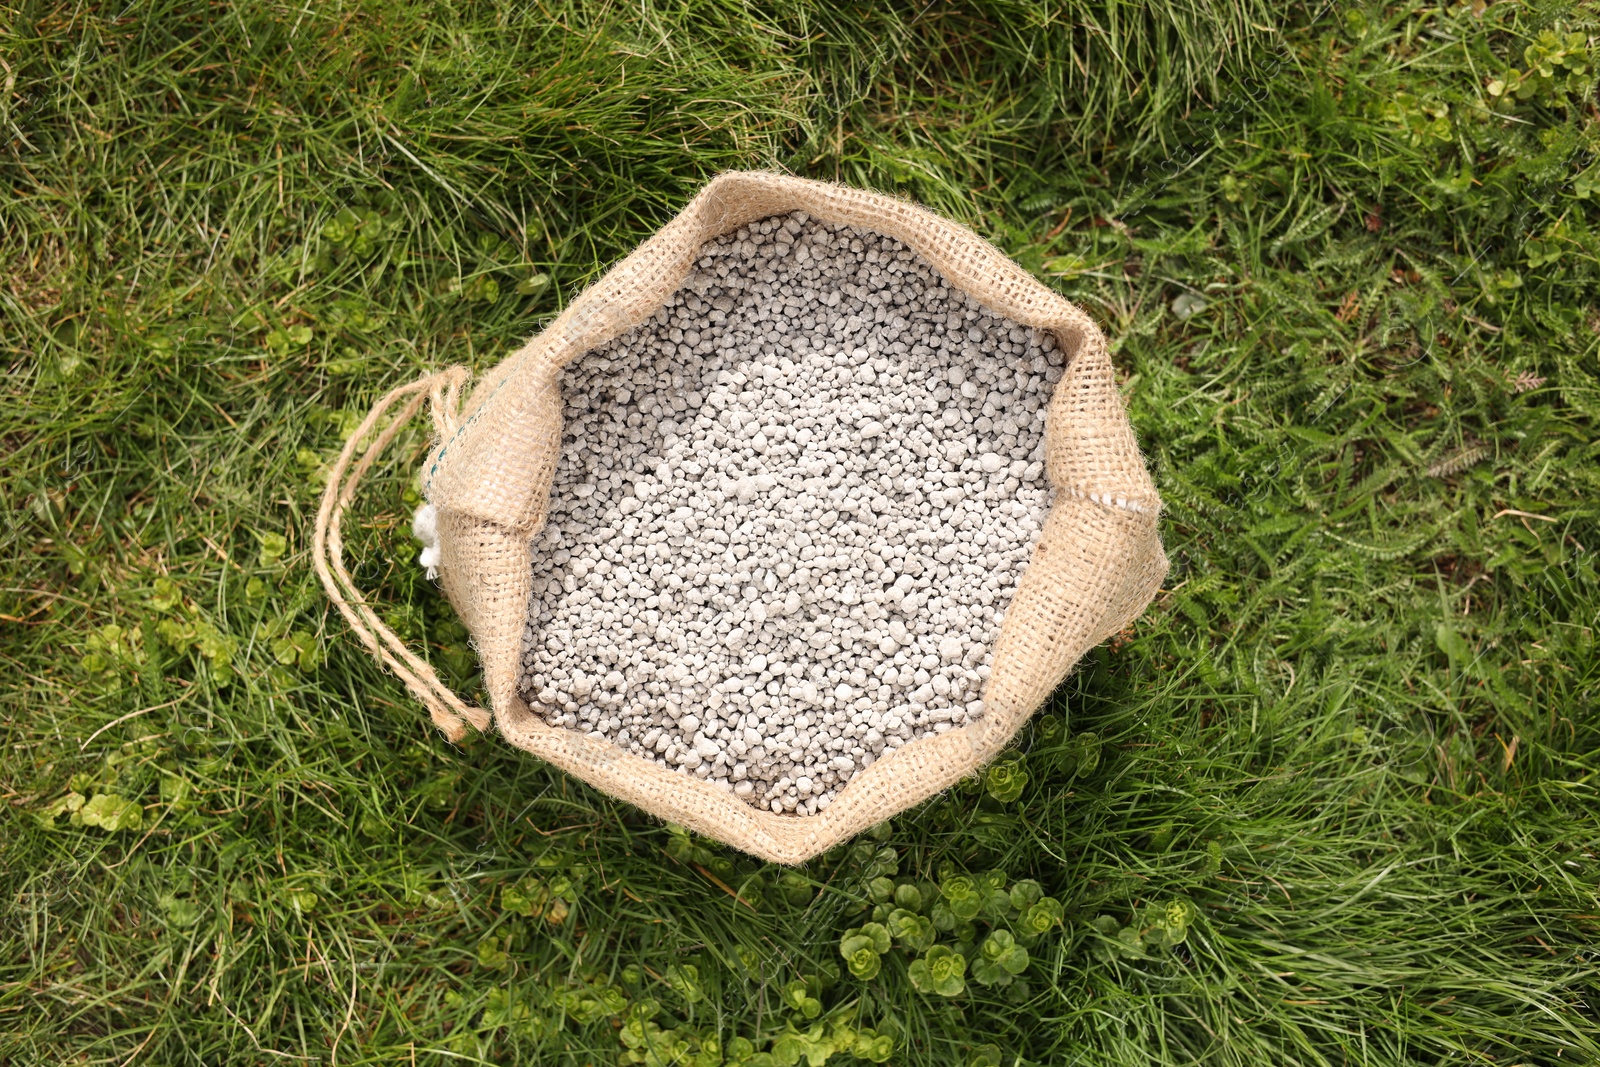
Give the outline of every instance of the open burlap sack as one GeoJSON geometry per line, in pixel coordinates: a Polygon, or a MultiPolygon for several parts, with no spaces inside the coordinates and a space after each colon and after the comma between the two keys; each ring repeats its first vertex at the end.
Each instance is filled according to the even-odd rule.
{"type": "Polygon", "coordinates": [[[769,173],[731,172],[712,180],[679,215],[578,297],[550,326],[486,374],[457,413],[464,368],[454,368],[397,389],[380,401],[334,467],[318,518],[313,550],[319,575],[359,636],[427,705],[446,736],[460,738],[467,723],[487,730],[491,716],[464,704],[381,623],[343,568],[339,522],[359,480],[410,415],[430,396],[438,440],[422,471],[424,494],[437,510],[437,560],[445,592],[475,639],[497,728],[511,743],[644,810],[755,855],[783,863],[801,862],[947,787],[994,757],[1086,651],[1139,616],[1168,570],[1156,529],[1159,502],[1117,392],[1104,336],[1081,310],[1049,290],[975,233],[912,204],[880,195],[769,173]],[[826,810],[808,817],[760,811],[707,781],[681,774],[602,741],[546,724],[518,694],[521,649],[531,592],[530,542],[544,522],[561,439],[560,371],[568,362],[643,322],[682,284],[703,244],[746,223],[800,209],[819,219],[891,235],[922,255],[952,284],[1005,318],[1054,333],[1068,361],[1046,414],[1046,470],[1057,496],[995,644],[982,717],[971,725],[911,742],[861,770],[826,810]],[[359,444],[378,432],[358,461],[359,444]]]}

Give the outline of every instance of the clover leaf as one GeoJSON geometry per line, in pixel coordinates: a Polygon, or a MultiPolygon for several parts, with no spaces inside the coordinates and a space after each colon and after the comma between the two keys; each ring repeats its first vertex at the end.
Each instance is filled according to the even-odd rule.
{"type": "Polygon", "coordinates": [[[705,999],[705,992],[700,980],[698,967],[692,964],[669,966],[662,977],[669,988],[687,1003],[692,1004],[705,999]]]}
{"type": "Polygon", "coordinates": [[[501,905],[506,910],[529,918],[543,918],[554,926],[564,922],[570,910],[569,905],[576,902],[577,892],[570,879],[559,877],[548,884],[537,877],[529,877],[514,885],[505,886],[501,893],[501,905]]]}
{"type": "Polygon", "coordinates": [[[870,980],[878,974],[881,968],[881,958],[866,944],[857,939],[841,943],[841,953],[846,960],[848,970],[855,977],[863,981],[870,980]]]}
{"type": "Polygon", "coordinates": [[[1035,720],[1034,727],[1041,746],[1053,746],[1060,742],[1065,733],[1066,723],[1061,716],[1042,716],[1035,720]]]}
{"type": "Polygon", "coordinates": [[[924,951],[932,945],[937,935],[931,919],[902,908],[897,908],[890,913],[886,925],[895,941],[907,949],[914,951],[924,951]]]}
{"type": "Polygon", "coordinates": [[[194,925],[202,916],[201,909],[193,900],[182,894],[170,893],[158,897],[158,902],[166,914],[168,923],[175,927],[184,928],[194,925]]]}
{"type": "Polygon", "coordinates": [[[189,780],[173,769],[168,769],[162,776],[158,784],[158,790],[161,800],[167,804],[174,813],[182,814],[194,809],[193,787],[189,780]]]}
{"type": "Polygon", "coordinates": [[[786,871],[779,878],[777,884],[778,893],[792,906],[802,907],[810,903],[814,894],[812,883],[803,875],[796,871],[786,871]]]}
{"type": "Polygon", "coordinates": [[[1063,908],[1060,902],[1052,897],[1042,897],[1029,906],[1020,919],[1020,926],[1025,933],[1034,936],[1040,936],[1048,932],[1061,923],[1063,915],[1063,908]]]}
{"type": "Polygon", "coordinates": [[[319,895],[310,889],[298,888],[287,888],[282,893],[283,898],[297,915],[303,915],[315,910],[320,901],[319,895]]]}
{"type": "Polygon", "coordinates": [[[973,968],[973,979],[985,985],[1002,987],[1008,984],[1029,965],[1029,957],[1026,949],[1017,943],[1011,932],[1002,928],[991,932],[979,948],[979,957],[973,968]]]}
{"type": "MultiPolygon", "coordinates": [[[[774,1040],[771,1054],[775,1062],[787,1065],[796,1065],[804,1058],[809,1067],[822,1067],[837,1049],[837,1045],[823,1023],[819,1022],[803,1033],[791,1027],[774,1040]]],[[[676,1059],[662,1059],[662,1064],[687,1062],[687,1055],[676,1059]]]]}
{"type": "Polygon", "coordinates": [[[1176,898],[1159,905],[1151,905],[1145,908],[1140,919],[1140,938],[1148,947],[1169,949],[1186,941],[1188,928],[1195,918],[1195,907],[1187,900],[1176,898]]]}
{"type": "Polygon", "coordinates": [[[96,793],[92,798],[71,813],[69,820],[73,825],[98,827],[108,833],[126,830],[139,830],[142,826],[142,808],[133,801],[112,794],[96,793]]]}
{"type": "Polygon", "coordinates": [[[271,567],[276,565],[288,551],[288,541],[282,533],[269,532],[260,535],[259,561],[262,567],[271,567]]]}
{"type": "Polygon", "coordinates": [[[1137,931],[1123,928],[1114,917],[1102,914],[1088,924],[1099,937],[1093,944],[1091,950],[1095,957],[1103,962],[1110,962],[1120,957],[1142,957],[1144,953],[1139,941],[1137,931]],[[1132,934],[1131,939],[1123,935],[1132,934]]]}
{"type": "Polygon", "coordinates": [[[271,653],[278,663],[284,666],[297,666],[303,671],[314,670],[321,661],[321,652],[312,634],[298,630],[273,640],[270,646],[271,653]]]}
{"type": "Polygon", "coordinates": [[[998,1045],[988,1043],[974,1047],[965,1067],[1000,1067],[1002,1059],[1002,1053],[998,1045]]]}
{"type": "Polygon", "coordinates": [[[967,921],[975,918],[981,909],[988,892],[980,890],[976,882],[969,875],[959,875],[946,876],[940,886],[940,892],[951,914],[956,920],[967,921]]]}
{"type": "Polygon", "coordinates": [[[1012,908],[1011,895],[1001,888],[996,888],[986,891],[980,911],[985,918],[994,923],[1004,922],[1009,916],[1012,908]]]}
{"type": "Polygon", "coordinates": [[[553,992],[551,1002],[569,1018],[581,1025],[587,1025],[605,1017],[620,1015],[628,1008],[628,1002],[622,990],[595,980],[553,992]]]}
{"type": "Polygon", "coordinates": [[[533,1015],[531,1005],[524,1000],[518,999],[507,989],[490,989],[486,996],[480,1025],[486,1029],[515,1028],[529,1036],[541,1036],[545,1022],[544,1018],[533,1015]]]}
{"type": "Polygon", "coordinates": [[[169,619],[161,622],[157,627],[157,633],[168,645],[179,650],[192,649],[211,662],[212,681],[219,686],[227,686],[233,679],[232,658],[238,651],[238,639],[222,632],[209,622],[188,623],[169,619]]]}
{"type": "Polygon", "coordinates": [[[510,940],[509,936],[502,941],[500,937],[492,935],[480,940],[476,947],[476,955],[480,966],[491,969],[502,969],[510,965],[510,956],[507,950],[510,940]]]}
{"type": "Polygon", "coordinates": [[[908,972],[913,987],[925,994],[953,997],[962,993],[965,988],[966,957],[946,946],[936,945],[931,947],[920,957],[911,963],[908,972]]]}
{"type": "Polygon", "coordinates": [[[885,846],[877,850],[871,857],[864,873],[866,878],[871,879],[883,876],[892,877],[898,873],[898,855],[892,847],[885,846]]]}
{"type": "Polygon", "coordinates": [[[854,1034],[854,1039],[847,1051],[856,1058],[879,1064],[887,1062],[893,1054],[894,1048],[893,1038],[889,1035],[877,1033],[869,1029],[864,1029],[854,1034]]]}
{"type": "Polygon", "coordinates": [[[53,826],[56,818],[63,813],[68,814],[70,819],[72,814],[81,810],[85,804],[87,799],[81,792],[69,791],[65,796],[58,799],[37,813],[39,819],[45,826],[53,826]]]}
{"type": "Polygon", "coordinates": [[[1030,777],[1023,766],[1024,758],[1020,753],[1005,753],[990,766],[985,773],[985,786],[990,796],[1001,803],[1010,803],[1019,799],[1030,777]]]}
{"type": "Polygon", "coordinates": [[[846,931],[840,942],[840,952],[853,976],[863,981],[873,979],[881,969],[881,956],[889,951],[891,944],[891,937],[886,927],[880,923],[870,922],[846,931]]]}
{"type": "Polygon", "coordinates": [[[1030,879],[1024,879],[1013,884],[1009,892],[1010,906],[1020,912],[1024,912],[1044,896],[1043,888],[1038,881],[1030,879]]]}
{"type": "Polygon", "coordinates": [[[534,272],[517,282],[515,287],[517,294],[524,296],[532,296],[537,295],[549,287],[551,280],[548,274],[541,272],[534,272]]]}
{"type": "Polygon", "coordinates": [[[1101,740],[1098,735],[1092,732],[1081,732],[1074,737],[1071,746],[1075,764],[1075,774],[1079,777],[1087,776],[1097,768],[1101,760],[1101,740]]]}
{"type": "Polygon", "coordinates": [[[181,592],[175,581],[168,577],[158,577],[152,584],[150,595],[150,601],[151,607],[158,611],[165,611],[169,610],[181,602],[181,592]]]}
{"type": "Polygon", "coordinates": [[[1027,951],[1015,942],[1013,935],[1007,930],[1001,929],[992,932],[980,949],[985,958],[992,959],[1014,975],[1020,974],[1028,966],[1029,960],[1027,951]]]}
{"type": "Polygon", "coordinates": [[[822,1005],[816,994],[819,983],[815,977],[809,979],[805,978],[797,978],[787,983],[781,990],[781,998],[784,1004],[792,1010],[798,1011],[808,1019],[814,1019],[821,1013],[822,1005]]]}

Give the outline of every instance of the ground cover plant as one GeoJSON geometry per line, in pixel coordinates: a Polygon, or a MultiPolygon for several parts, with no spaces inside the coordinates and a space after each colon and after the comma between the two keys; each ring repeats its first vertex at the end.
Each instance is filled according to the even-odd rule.
{"type": "MultiPolygon", "coordinates": [[[[0,892],[0,1063],[428,1062],[693,1064],[1562,1063],[1595,1059],[1600,865],[1595,639],[1600,317],[1596,296],[1600,180],[1592,15],[1579,5],[973,3],[883,4],[205,5],[162,0],[132,7],[13,5],[0,28],[4,403],[0,892]],[[1105,324],[1159,489],[1173,574],[1148,614],[1084,662],[1011,751],[976,778],[801,869],[766,866],[650,820],[486,737],[451,747],[330,615],[307,566],[307,528],[328,460],[382,390],[451,361],[485,368],[674,211],[711,172],[762,165],[901,192],[970,223],[1105,324]]],[[[466,696],[477,688],[467,636],[416,562],[408,532],[421,434],[409,437],[349,525],[358,580],[466,696]]]]}

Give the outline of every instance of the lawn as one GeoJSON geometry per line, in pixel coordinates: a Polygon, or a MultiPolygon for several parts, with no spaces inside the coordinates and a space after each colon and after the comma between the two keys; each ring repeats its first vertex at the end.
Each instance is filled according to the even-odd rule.
{"type": "MultiPolygon", "coordinates": [[[[0,24],[0,344],[5,350],[0,579],[0,1064],[438,1063],[637,1064],[1578,1064],[1600,1059],[1600,306],[1600,141],[1594,8],[1572,3],[1272,5],[1256,0],[916,0],[906,3],[692,0],[307,3],[6,4],[0,24]],[[996,769],[793,871],[766,865],[648,818],[485,735],[452,746],[354,640],[310,571],[309,529],[329,463],[378,394],[447,363],[487,370],[724,168],[763,167],[895,192],[969,224],[1103,324],[1158,488],[1172,575],[1144,617],[1084,660],[996,769]]],[[[348,525],[356,577],[393,625],[469,700],[480,686],[466,633],[414,559],[420,429],[399,440],[348,525]]]]}

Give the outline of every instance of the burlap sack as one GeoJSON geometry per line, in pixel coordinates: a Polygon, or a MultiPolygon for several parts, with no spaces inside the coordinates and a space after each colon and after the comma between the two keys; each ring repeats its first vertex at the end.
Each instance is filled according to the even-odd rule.
{"type": "Polygon", "coordinates": [[[489,714],[466,706],[387,630],[356,589],[342,563],[339,522],[360,478],[425,397],[431,396],[438,442],[421,472],[425,496],[437,508],[438,559],[444,590],[474,638],[498,729],[509,742],[650,813],[771,861],[798,863],[944,789],[994,757],[1087,650],[1138,617],[1168,570],[1156,528],[1159,501],[1127,421],[1102,333],[1081,310],[1049,290],[972,231],[911,204],[880,195],[769,173],[733,172],[717,177],[674,219],[577,298],[550,326],[486,374],[456,414],[464,370],[457,367],[396,390],[382,399],[336,463],[318,518],[313,549],[319,575],[361,639],[428,705],[439,728],[455,740],[469,724],[487,730],[489,714]],[[674,772],[608,743],[544,724],[518,694],[521,646],[531,593],[530,542],[544,522],[561,439],[560,373],[568,362],[644,321],[681,285],[703,243],[751,221],[794,211],[895,237],[926,258],[948,281],[1003,317],[1054,333],[1068,361],[1046,415],[1046,470],[1057,496],[996,640],[983,717],[969,726],[911,742],[862,770],[824,811],[809,817],[761,812],[709,782],[674,772]],[[357,462],[358,444],[381,426],[381,430],[357,462]]]}

